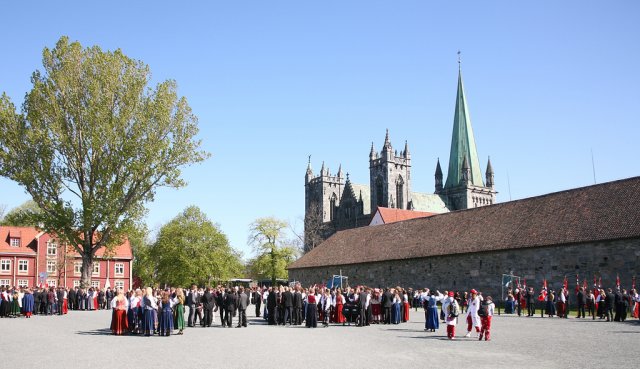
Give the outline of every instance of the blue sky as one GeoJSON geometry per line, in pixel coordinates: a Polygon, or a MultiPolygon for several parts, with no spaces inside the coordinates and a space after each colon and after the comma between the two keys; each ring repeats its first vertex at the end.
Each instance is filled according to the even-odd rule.
{"type": "MultiPolygon", "coordinates": [[[[456,90],[457,69],[456,52],[461,49],[464,82],[482,169],[491,155],[499,202],[593,184],[592,151],[598,183],[640,175],[638,155],[640,83],[640,3],[636,1],[539,1],[533,2],[481,1],[278,1],[192,2],[187,5],[157,1],[140,4],[128,1],[43,3],[21,2],[5,3],[0,30],[4,38],[0,56],[0,88],[19,106],[30,87],[30,74],[41,67],[41,49],[53,46],[61,35],[105,49],[121,48],[128,56],[149,63],[155,82],[174,78],[198,117],[204,146],[213,156],[206,162],[183,171],[189,187],[179,190],[160,190],[149,208],[147,223],[155,229],[192,203],[199,206],[229,237],[232,245],[249,256],[252,250],[246,245],[248,224],[256,218],[273,215],[301,226],[304,209],[304,177],[308,155],[312,155],[313,170],[318,172],[323,160],[335,173],[340,163],[355,183],[368,183],[368,154],[372,140],[380,150],[386,127],[399,150],[407,139],[412,156],[412,191],[433,192],[433,175],[437,157],[447,169],[456,90]]],[[[16,183],[0,178],[0,203],[13,208],[29,198],[16,183]]]]}

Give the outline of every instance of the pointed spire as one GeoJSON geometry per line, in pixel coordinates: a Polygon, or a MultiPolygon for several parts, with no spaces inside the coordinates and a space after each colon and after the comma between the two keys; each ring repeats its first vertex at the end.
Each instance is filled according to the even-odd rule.
{"type": "Polygon", "coordinates": [[[478,158],[474,136],[464,90],[461,69],[459,67],[458,84],[455,111],[448,172],[445,188],[457,187],[461,183],[462,167],[462,163],[466,158],[469,169],[468,184],[479,186],[484,186],[478,158]]]}
{"type": "Polygon", "coordinates": [[[370,156],[370,161],[372,161],[376,158],[376,154],[374,146],[374,142],[372,142],[371,147],[370,153],[369,158],[370,156]]]}
{"type": "Polygon", "coordinates": [[[470,169],[466,155],[464,155],[462,165],[460,177],[460,184],[466,185],[469,184],[470,178],[470,169]]]}
{"type": "Polygon", "coordinates": [[[409,159],[410,155],[408,147],[408,141],[405,140],[404,157],[409,159]]]}
{"type": "Polygon", "coordinates": [[[392,148],[390,141],[389,135],[389,131],[390,130],[386,129],[385,141],[384,142],[383,148],[383,152],[386,151],[392,152],[393,151],[392,148]]]}
{"type": "Polygon", "coordinates": [[[306,171],[305,178],[305,182],[308,183],[313,177],[313,172],[311,166],[311,155],[309,155],[308,164],[306,171]]]}
{"type": "Polygon", "coordinates": [[[323,160],[320,172],[320,175],[323,176],[325,175],[325,164],[323,160]]]}
{"type": "Polygon", "coordinates": [[[343,173],[342,168],[340,163],[339,168],[337,175],[340,179],[341,178],[343,177],[343,173]]]}
{"type": "Polygon", "coordinates": [[[443,190],[443,174],[442,172],[440,163],[438,157],[437,164],[435,174],[435,192],[438,193],[443,190]]]}
{"type": "Polygon", "coordinates": [[[486,186],[490,188],[494,188],[494,172],[491,163],[490,158],[489,156],[486,171],[486,186]]]}

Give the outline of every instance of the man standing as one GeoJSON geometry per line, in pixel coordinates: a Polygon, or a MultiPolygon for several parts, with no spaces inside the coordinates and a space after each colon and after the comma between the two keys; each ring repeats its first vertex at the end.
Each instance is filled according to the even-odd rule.
{"type": "Polygon", "coordinates": [[[302,294],[300,290],[300,286],[296,285],[294,294],[293,295],[293,311],[294,325],[301,325],[302,323],[302,313],[303,301],[302,294]]]}
{"type": "Polygon", "coordinates": [[[457,318],[459,314],[460,310],[459,306],[457,302],[454,298],[454,292],[450,291],[447,298],[443,301],[442,305],[442,309],[445,313],[445,321],[447,325],[447,337],[451,340],[455,340],[455,328],[457,324],[457,318]]]}
{"type": "MultiPolygon", "coordinates": [[[[68,304],[69,304],[68,308],[71,310],[76,310],[76,288],[72,288],[68,293],[68,304]]],[[[109,302],[111,301],[110,299],[109,302]]]]}
{"type": "Polygon", "coordinates": [[[359,287],[358,291],[358,304],[360,319],[358,326],[360,327],[368,325],[368,315],[367,310],[368,304],[368,295],[364,287],[359,287]]]}
{"type": "Polygon", "coordinates": [[[287,324],[292,325],[293,321],[293,295],[289,289],[289,287],[285,287],[282,297],[284,308],[283,321],[283,325],[287,324]]]}
{"type": "Polygon", "coordinates": [[[389,289],[387,288],[384,292],[382,298],[382,304],[384,316],[384,324],[391,324],[391,310],[393,303],[393,296],[389,289]]]}
{"type": "Polygon", "coordinates": [[[226,311],[226,319],[227,327],[231,329],[232,323],[232,318],[233,318],[238,301],[237,295],[230,290],[232,289],[227,289],[224,299],[224,308],[226,311]]]}
{"type": "Polygon", "coordinates": [[[583,287],[580,287],[577,294],[576,298],[578,309],[578,313],[577,318],[585,318],[585,308],[587,300],[586,297],[585,291],[583,287]]]}
{"type": "Polygon", "coordinates": [[[269,286],[269,291],[267,299],[267,306],[268,324],[270,325],[274,325],[278,323],[276,323],[276,319],[275,312],[277,303],[276,294],[273,288],[269,286]]]}
{"type": "Polygon", "coordinates": [[[260,311],[262,303],[262,294],[259,288],[258,287],[254,287],[254,291],[252,294],[253,303],[255,306],[255,313],[256,317],[260,317],[261,314],[260,311]]]}
{"type": "Polygon", "coordinates": [[[203,322],[205,327],[211,327],[212,321],[212,317],[214,305],[214,297],[211,293],[211,288],[207,287],[202,297],[201,296],[201,300],[203,307],[204,313],[204,317],[203,322]]]}
{"type": "Polygon", "coordinates": [[[249,298],[245,292],[243,287],[240,287],[239,291],[238,304],[238,313],[239,319],[237,328],[243,327],[247,327],[247,323],[246,310],[249,302],[249,298]]]}
{"type": "Polygon", "coordinates": [[[605,306],[605,312],[607,319],[608,322],[613,320],[613,311],[615,299],[615,297],[613,293],[611,288],[608,288],[606,292],[604,300],[605,306]]]}
{"type": "Polygon", "coordinates": [[[197,306],[199,302],[198,294],[196,285],[193,284],[188,294],[186,303],[189,308],[188,325],[190,327],[195,327],[194,317],[195,319],[195,313],[197,306]]]}

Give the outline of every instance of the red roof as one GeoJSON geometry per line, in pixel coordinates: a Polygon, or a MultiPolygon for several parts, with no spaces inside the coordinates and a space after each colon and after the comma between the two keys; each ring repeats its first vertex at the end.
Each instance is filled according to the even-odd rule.
{"type": "Polygon", "coordinates": [[[393,223],[397,222],[411,219],[427,217],[438,214],[436,213],[425,212],[390,208],[382,207],[378,207],[377,210],[385,224],[393,223]]]}
{"type": "Polygon", "coordinates": [[[36,229],[31,227],[22,227],[0,226],[0,253],[11,253],[35,255],[36,253],[36,247],[35,242],[36,238],[40,232],[36,229]],[[11,246],[10,241],[13,238],[20,238],[20,243],[19,247],[11,246]]]}

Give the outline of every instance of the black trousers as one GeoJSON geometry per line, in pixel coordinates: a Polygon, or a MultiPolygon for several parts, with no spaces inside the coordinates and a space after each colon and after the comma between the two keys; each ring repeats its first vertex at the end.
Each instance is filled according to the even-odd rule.
{"type": "Polygon", "coordinates": [[[596,320],[595,319],[596,315],[595,308],[595,304],[591,302],[587,304],[587,311],[588,311],[590,316],[592,316],[592,319],[596,320]]]}
{"type": "Polygon", "coordinates": [[[244,309],[239,309],[238,312],[239,319],[238,324],[238,326],[247,327],[247,323],[246,310],[244,309]]]}
{"type": "Polygon", "coordinates": [[[268,324],[271,325],[275,325],[276,323],[276,319],[275,315],[276,307],[274,306],[267,306],[268,316],[268,324]]]}
{"type": "Polygon", "coordinates": [[[527,310],[528,316],[532,316],[535,315],[535,303],[528,303],[527,306],[527,310]]]}
{"type": "Polygon", "coordinates": [[[62,299],[58,301],[57,304],[58,315],[63,315],[63,301],[62,299]]]}
{"type": "Polygon", "coordinates": [[[287,321],[288,321],[291,326],[292,322],[293,324],[292,307],[284,307],[283,321],[283,325],[286,325],[287,321]]]}
{"type": "Polygon", "coordinates": [[[221,324],[224,328],[226,326],[227,320],[227,314],[226,316],[227,311],[225,309],[221,308],[220,310],[221,324]]]}
{"type": "Polygon", "coordinates": [[[384,307],[384,323],[387,324],[391,324],[391,307],[384,307]]]}
{"type": "Polygon", "coordinates": [[[578,313],[577,317],[580,318],[584,318],[586,317],[585,310],[585,305],[583,304],[579,304],[578,307],[578,313]]]}
{"type": "Polygon", "coordinates": [[[261,307],[261,302],[262,301],[258,300],[255,305],[255,313],[256,317],[260,317],[261,307]]]}
{"type": "Polygon", "coordinates": [[[230,327],[232,326],[232,323],[233,311],[227,310],[225,310],[225,317],[227,326],[230,327]]]}
{"type": "Polygon", "coordinates": [[[189,305],[189,309],[188,324],[189,327],[193,327],[195,324],[194,320],[195,316],[196,305],[195,304],[193,305],[189,305]]]}
{"type": "Polygon", "coordinates": [[[365,307],[364,306],[360,306],[359,309],[360,319],[358,325],[359,326],[365,326],[367,323],[367,311],[365,307]]]}
{"type": "Polygon", "coordinates": [[[212,323],[212,319],[213,309],[209,308],[204,308],[204,317],[203,322],[205,327],[210,327],[212,323]]]}
{"type": "Polygon", "coordinates": [[[302,308],[300,307],[296,307],[295,306],[293,315],[294,319],[294,324],[297,325],[301,325],[302,323],[302,308]]]}
{"type": "Polygon", "coordinates": [[[608,322],[614,319],[613,312],[613,307],[609,306],[606,306],[605,314],[608,322]]]}

